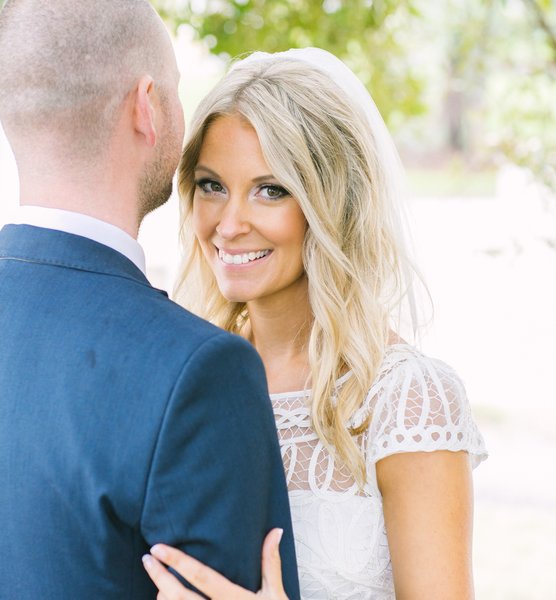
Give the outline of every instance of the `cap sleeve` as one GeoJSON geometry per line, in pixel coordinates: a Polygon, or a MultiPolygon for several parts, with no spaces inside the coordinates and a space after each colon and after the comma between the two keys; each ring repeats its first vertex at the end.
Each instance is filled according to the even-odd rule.
{"type": "Polygon", "coordinates": [[[396,453],[409,452],[428,452],[440,450],[468,451],[474,468],[487,457],[484,441],[473,419],[463,383],[453,369],[440,360],[429,358],[415,351],[391,357],[377,382],[370,391],[367,405],[372,414],[368,437],[367,458],[370,467],[383,458],[396,453]]]}

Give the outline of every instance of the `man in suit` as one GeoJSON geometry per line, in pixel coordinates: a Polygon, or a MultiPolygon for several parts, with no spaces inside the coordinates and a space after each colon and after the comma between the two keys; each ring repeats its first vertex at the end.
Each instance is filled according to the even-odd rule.
{"type": "Polygon", "coordinates": [[[9,0],[0,13],[0,118],[14,151],[20,175],[21,212],[0,234],[0,599],[152,600],[157,594],[141,564],[141,557],[157,541],[177,546],[244,587],[256,591],[260,585],[260,557],[264,536],[273,526],[285,529],[281,547],[285,587],[291,600],[299,596],[285,479],[262,364],[251,346],[186,312],[149,284],[144,274],[144,256],[136,240],[141,218],[168,199],[181,149],[184,126],[177,90],[179,76],[169,36],[147,0],[9,0]]]}

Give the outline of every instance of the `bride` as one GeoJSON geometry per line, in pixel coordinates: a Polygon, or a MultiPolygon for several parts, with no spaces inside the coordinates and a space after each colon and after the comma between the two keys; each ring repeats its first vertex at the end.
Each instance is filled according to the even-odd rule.
{"type": "MultiPolygon", "coordinates": [[[[202,102],[194,117],[179,171],[183,213],[184,270],[178,288],[179,301],[199,315],[252,341],[265,365],[289,489],[302,598],[347,600],[436,599],[469,599],[473,597],[471,561],[472,515],[471,469],[487,456],[483,440],[473,420],[463,385],[449,365],[426,356],[398,336],[399,320],[405,302],[413,315],[412,268],[403,243],[398,190],[402,175],[397,154],[383,121],[366,89],[341,61],[321,49],[309,48],[270,55],[258,52],[239,62],[202,102]]],[[[176,550],[157,545],[152,553],[214,598],[253,597],[176,550]]],[[[276,531],[271,533],[263,550],[264,598],[282,598],[276,531]]],[[[149,555],[144,561],[163,598],[198,598],[149,555]]]]}

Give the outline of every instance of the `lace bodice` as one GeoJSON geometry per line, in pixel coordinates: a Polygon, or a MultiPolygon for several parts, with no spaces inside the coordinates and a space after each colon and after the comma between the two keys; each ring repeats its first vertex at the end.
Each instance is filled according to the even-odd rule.
{"type": "MultiPolygon", "coordinates": [[[[372,413],[370,427],[358,439],[366,460],[368,481],[362,493],[345,468],[337,465],[311,428],[307,401],[309,391],[275,394],[271,396],[288,483],[302,595],[302,600],[391,600],[395,598],[387,536],[385,530],[381,495],[377,485],[375,466],[377,461],[393,453],[437,450],[468,451],[474,467],[487,456],[483,440],[473,420],[461,380],[449,366],[439,360],[428,358],[409,345],[400,344],[389,347],[379,373],[363,405],[351,422],[353,426],[359,425],[372,413]]],[[[336,382],[340,387],[350,376],[349,372],[336,382]]]]}

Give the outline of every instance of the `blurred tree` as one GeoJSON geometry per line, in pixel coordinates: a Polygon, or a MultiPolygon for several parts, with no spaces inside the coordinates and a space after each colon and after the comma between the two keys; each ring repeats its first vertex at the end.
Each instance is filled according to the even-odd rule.
{"type": "Polygon", "coordinates": [[[483,146],[507,160],[530,169],[540,181],[556,191],[556,2],[552,0],[500,0],[494,6],[487,44],[488,54],[483,69],[484,86],[482,107],[479,113],[483,123],[483,146]]]}
{"type": "Polygon", "coordinates": [[[554,19],[556,6],[553,0],[524,0],[525,5],[530,10],[538,25],[544,33],[552,55],[552,66],[556,68],[556,24],[551,23],[551,18],[554,19]]]}
{"type": "Polygon", "coordinates": [[[427,103],[429,110],[428,125],[432,114],[437,125],[444,133],[427,143],[444,145],[444,156],[457,154],[470,166],[495,165],[508,161],[530,169],[540,181],[556,191],[556,0],[448,0],[442,4],[422,6],[421,36],[431,48],[428,56],[436,66],[428,77],[427,86],[435,90],[436,98],[428,94],[427,103]]]}
{"type": "Polygon", "coordinates": [[[422,119],[422,130],[414,137],[422,147],[416,152],[424,154],[435,144],[442,144],[445,156],[458,154],[474,165],[492,162],[493,156],[527,166],[543,181],[556,189],[556,131],[555,122],[556,74],[556,0],[448,0],[443,3],[429,3],[423,0],[176,0],[150,0],[173,27],[189,24],[214,53],[230,58],[255,50],[273,52],[310,45],[323,47],[344,60],[368,87],[390,128],[400,132],[428,110],[429,117],[422,119]],[[435,118],[432,131],[430,113],[435,118]]]}
{"type": "Polygon", "coordinates": [[[276,0],[271,2],[263,0],[150,0],[159,12],[174,26],[184,23],[191,25],[201,39],[208,43],[214,53],[230,58],[256,50],[275,52],[297,47],[318,46],[328,50],[344,60],[356,73],[370,90],[386,121],[392,126],[403,121],[404,116],[419,114],[426,110],[422,100],[423,80],[417,74],[408,46],[412,40],[410,31],[415,22],[420,18],[416,0],[276,0]]]}

